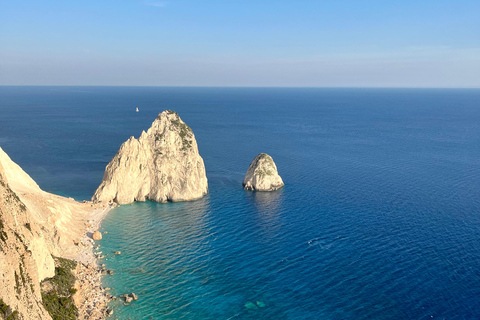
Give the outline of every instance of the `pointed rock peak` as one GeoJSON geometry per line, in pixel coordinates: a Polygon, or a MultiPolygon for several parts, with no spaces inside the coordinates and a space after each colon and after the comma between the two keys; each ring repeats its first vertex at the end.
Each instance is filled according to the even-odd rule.
{"type": "Polygon", "coordinates": [[[168,118],[170,119],[175,118],[179,119],[180,118],[177,112],[176,112],[172,110],[165,110],[162,112],[158,114],[157,119],[168,118]]]}
{"type": "Polygon", "coordinates": [[[178,127],[185,127],[190,131],[192,130],[184,123],[176,111],[166,110],[159,114],[152,125],[156,123],[161,123],[165,125],[173,126],[178,127]]]}
{"type": "Polygon", "coordinates": [[[208,189],[204,163],[199,154],[197,144],[192,129],[182,121],[177,113],[173,111],[167,110],[159,114],[147,132],[143,132],[139,139],[132,139],[123,144],[119,151],[107,166],[103,180],[101,184],[95,193],[93,200],[102,201],[112,201],[122,204],[130,203],[134,201],[143,201],[147,199],[158,202],[175,201],[184,201],[197,199],[206,194],[208,189]]]}
{"type": "Polygon", "coordinates": [[[167,110],[159,114],[148,131],[147,134],[155,139],[159,143],[156,147],[164,146],[164,142],[169,140],[171,144],[179,145],[179,151],[186,151],[193,150],[195,153],[196,147],[195,149],[196,141],[192,129],[185,123],[175,111],[167,110]]]}
{"type": "Polygon", "coordinates": [[[277,168],[271,156],[265,153],[259,153],[254,159],[251,163],[248,169],[244,179],[243,184],[244,188],[248,190],[267,191],[271,191],[276,190],[284,186],[283,180],[281,178],[278,173],[277,168]]]}

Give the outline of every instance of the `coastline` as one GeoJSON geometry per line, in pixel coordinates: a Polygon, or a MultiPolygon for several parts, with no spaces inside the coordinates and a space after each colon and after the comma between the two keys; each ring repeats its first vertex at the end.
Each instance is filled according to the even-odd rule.
{"type": "Polygon", "coordinates": [[[98,258],[100,256],[94,250],[99,247],[92,238],[92,234],[99,228],[103,219],[114,206],[110,205],[96,204],[91,203],[93,208],[86,218],[83,235],[80,241],[77,245],[79,250],[76,258],[77,266],[74,273],[76,279],[75,288],[77,291],[73,297],[78,310],[78,319],[86,319],[90,320],[99,319],[105,319],[109,314],[110,310],[107,305],[113,298],[105,289],[102,285],[102,267],[98,258]]]}

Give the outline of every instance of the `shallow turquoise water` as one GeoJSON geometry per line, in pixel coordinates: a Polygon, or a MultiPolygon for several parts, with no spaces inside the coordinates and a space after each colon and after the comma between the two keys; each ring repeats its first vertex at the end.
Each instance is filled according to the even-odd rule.
{"type": "Polygon", "coordinates": [[[113,304],[118,319],[335,319],[480,319],[480,199],[480,90],[332,89],[87,88],[32,87],[0,87],[0,146],[46,190],[87,200],[101,181],[104,168],[123,141],[149,127],[156,115],[164,109],[175,109],[195,133],[201,154],[205,161],[210,191],[204,199],[186,203],[136,203],[111,210],[101,228],[108,232],[100,242],[102,251],[109,254],[104,263],[116,273],[105,278],[105,285],[113,287],[116,294],[135,292],[141,298],[129,306],[113,304]],[[260,152],[270,153],[287,185],[276,193],[259,193],[243,191],[241,182],[250,162],[260,152]],[[265,307],[249,309],[245,304],[263,302],[265,307]],[[118,249],[123,254],[113,256],[118,249]]]}

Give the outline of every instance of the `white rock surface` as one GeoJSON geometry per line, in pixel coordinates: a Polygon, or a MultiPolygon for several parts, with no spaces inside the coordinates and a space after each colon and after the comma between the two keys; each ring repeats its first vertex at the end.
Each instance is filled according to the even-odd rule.
{"type": "Polygon", "coordinates": [[[123,144],[118,152],[107,166],[102,182],[91,200],[106,202],[112,201],[121,204],[127,204],[132,202],[149,200],[158,202],[195,200],[204,196],[208,192],[208,187],[204,163],[199,153],[196,141],[193,132],[180,118],[175,111],[166,110],[160,113],[147,132],[143,131],[138,139],[132,137],[123,144]]]}
{"type": "Polygon", "coordinates": [[[282,178],[278,174],[277,168],[271,156],[265,153],[261,153],[256,156],[250,165],[245,176],[243,183],[244,188],[248,190],[267,191],[272,191],[276,190],[280,188],[284,185],[282,178]]]}
{"type": "Polygon", "coordinates": [[[74,245],[84,236],[86,218],[90,216],[93,208],[92,204],[76,202],[72,199],[65,198],[42,191],[32,178],[24,171],[0,148],[0,298],[13,310],[18,312],[18,319],[52,319],[43,306],[41,293],[40,282],[45,279],[55,275],[55,264],[52,255],[71,259],[75,259],[80,252],[80,247],[74,245]]]}

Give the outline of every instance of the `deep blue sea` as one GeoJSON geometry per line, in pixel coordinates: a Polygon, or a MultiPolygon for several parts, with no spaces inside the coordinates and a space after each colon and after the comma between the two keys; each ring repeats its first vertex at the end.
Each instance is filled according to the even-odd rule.
{"type": "Polygon", "coordinates": [[[116,273],[104,278],[104,285],[113,288],[114,295],[135,292],[140,298],[127,307],[118,302],[112,304],[115,318],[122,319],[480,319],[480,90],[452,89],[178,88],[137,87],[0,87],[0,146],[40,184],[41,189],[80,200],[89,199],[101,181],[105,167],[123,142],[149,128],[158,113],[166,109],[175,110],[194,131],[207,171],[209,194],[199,201],[161,204],[147,202],[122,206],[111,211],[102,223],[102,231],[108,232],[100,242],[102,251],[109,254],[103,262],[116,273]],[[261,151],[272,155],[286,186],[275,192],[249,192],[242,189],[243,177],[252,159],[261,151]],[[111,253],[117,250],[123,252],[118,257],[111,253]]]}

